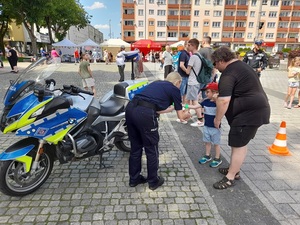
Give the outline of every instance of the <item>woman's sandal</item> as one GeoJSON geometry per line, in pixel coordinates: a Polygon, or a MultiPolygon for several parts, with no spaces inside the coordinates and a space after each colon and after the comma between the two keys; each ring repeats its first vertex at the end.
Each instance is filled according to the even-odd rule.
{"type": "MultiPolygon", "coordinates": [[[[219,168],[219,172],[224,175],[226,176],[228,173],[229,168],[219,168]]],[[[235,180],[239,180],[241,177],[240,176],[240,172],[237,172],[235,176],[235,180]]]]}
{"type": "Polygon", "coordinates": [[[298,104],[293,106],[295,107],[293,108],[300,108],[300,105],[298,104]]]}
{"type": "Polygon", "coordinates": [[[217,182],[212,186],[216,189],[222,189],[220,190],[226,189],[235,185],[235,181],[234,180],[230,180],[225,176],[224,175],[223,179],[218,182],[217,182]]]}

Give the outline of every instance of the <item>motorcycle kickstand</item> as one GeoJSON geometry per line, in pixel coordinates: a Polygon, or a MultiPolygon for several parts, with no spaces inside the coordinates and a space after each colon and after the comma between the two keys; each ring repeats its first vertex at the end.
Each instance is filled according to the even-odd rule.
{"type": "Polygon", "coordinates": [[[110,152],[108,151],[100,151],[99,154],[99,160],[100,162],[99,169],[111,168],[114,166],[110,165],[108,166],[104,164],[103,154],[107,152],[110,152]]]}

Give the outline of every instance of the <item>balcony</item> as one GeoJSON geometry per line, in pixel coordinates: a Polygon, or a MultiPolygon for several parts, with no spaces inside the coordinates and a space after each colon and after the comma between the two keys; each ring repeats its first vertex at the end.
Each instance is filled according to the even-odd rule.
{"type": "Polygon", "coordinates": [[[186,16],[188,15],[180,15],[180,20],[191,20],[191,16],[190,15],[186,16]]]}
{"type": "Polygon", "coordinates": [[[300,28],[289,28],[289,32],[299,33],[300,29],[300,28]]]}
{"type": "Polygon", "coordinates": [[[129,42],[134,42],[135,41],[135,37],[133,36],[127,36],[125,37],[124,35],[123,39],[124,41],[129,42]]]}
{"type": "Polygon", "coordinates": [[[288,32],[288,28],[287,28],[281,27],[283,28],[277,28],[277,32],[288,32]]]}
{"type": "Polygon", "coordinates": [[[131,8],[134,9],[135,4],[133,3],[122,3],[122,7],[125,8],[129,8],[127,9],[131,8]]]}
{"type": "Polygon", "coordinates": [[[167,19],[168,17],[168,20],[178,20],[179,18],[179,16],[177,15],[168,15],[167,19]]]}
{"type": "Polygon", "coordinates": [[[169,31],[178,31],[178,26],[168,26],[167,29],[169,31]]]}
{"type": "Polygon", "coordinates": [[[295,11],[299,11],[300,9],[300,5],[296,5],[298,6],[294,5],[293,10],[295,11]]]}
{"type": "Polygon", "coordinates": [[[221,30],[226,31],[234,31],[234,27],[223,27],[223,29],[221,30]]]}
{"type": "Polygon", "coordinates": [[[168,4],[167,7],[169,9],[179,9],[179,4],[168,4]]]}
{"type": "Polygon", "coordinates": [[[123,20],[126,19],[134,19],[135,18],[134,14],[123,14],[123,20]]]}
{"type": "Polygon", "coordinates": [[[237,5],[236,9],[239,10],[248,10],[248,5],[237,5]]]}
{"type": "Polygon", "coordinates": [[[286,38],[276,38],[276,43],[285,43],[286,42],[286,38]]]}
{"type": "Polygon", "coordinates": [[[300,17],[292,16],[291,19],[291,21],[299,21],[300,23],[300,17]]]}
{"type": "Polygon", "coordinates": [[[228,37],[223,37],[222,39],[221,37],[221,42],[232,42],[232,39],[234,38],[228,37]]]}
{"type": "Polygon", "coordinates": [[[280,9],[283,10],[287,10],[291,11],[292,9],[292,5],[289,6],[285,5],[281,5],[280,9]]]}
{"type": "Polygon", "coordinates": [[[234,21],[235,20],[235,16],[224,16],[224,20],[234,21]]]}
{"type": "Polygon", "coordinates": [[[235,31],[246,31],[246,27],[235,27],[235,31]]]}
{"type": "Polygon", "coordinates": [[[247,21],[247,16],[236,16],[236,20],[243,21],[247,21]]]}
{"type": "Polygon", "coordinates": [[[298,41],[298,39],[296,38],[288,38],[287,37],[286,42],[293,43],[299,42],[298,41]]]}
{"type": "Polygon", "coordinates": [[[134,31],[135,30],[135,26],[133,25],[124,25],[123,28],[123,30],[130,31],[134,31]]]}
{"type": "Polygon", "coordinates": [[[180,26],[180,31],[190,31],[190,26],[180,26]]]}
{"type": "Polygon", "coordinates": [[[279,21],[290,21],[290,17],[281,17],[283,16],[279,17],[279,21]]]}
{"type": "Polygon", "coordinates": [[[180,9],[191,9],[191,5],[193,4],[181,4],[180,7],[180,9]]]}
{"type": "Polygon", "coordinates": [[[244,42],[244,38],[233,38],[233,42],[244,42]]]}
{"type": "Polygon", "coordinates": [[[236,9],[237,6],[235,5],[225,5],[225,9],[236,9]]]}

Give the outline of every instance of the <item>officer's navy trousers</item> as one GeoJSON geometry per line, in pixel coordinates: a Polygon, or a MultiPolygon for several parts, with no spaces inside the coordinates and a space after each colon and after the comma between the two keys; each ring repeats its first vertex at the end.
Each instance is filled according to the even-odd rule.
{"type": "Polygon", "coordinates": [[[156,111],[153,109],[142,106],[137,105],[134,101],[128,103],[126,110],[126,122],[128,130],[128,133],[131,144],[131,149],[129,161],[129,167],[130,183],[135,183],[139,181],[142,167],[142,155],[144,148],[147,160],[147,171],[148,175],[147,178],[149,185],[153,185],[157,184],[159,178],[158,177],[159,155],[158,148],[159,137],[158,128],[158,117],[156,111]]]}

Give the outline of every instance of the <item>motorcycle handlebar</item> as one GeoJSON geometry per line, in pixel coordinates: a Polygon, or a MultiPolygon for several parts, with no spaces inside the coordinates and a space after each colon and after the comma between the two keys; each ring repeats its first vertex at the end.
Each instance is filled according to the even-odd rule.
{"type": "Polygon", "coordinates": [[[71,85],[63,85],[64,90],[68,92],[70,92],[76,94],[82,93],[90,95],[94,95],[94,93],[90,91],[84,90],[78,87],[71,85]]]}

